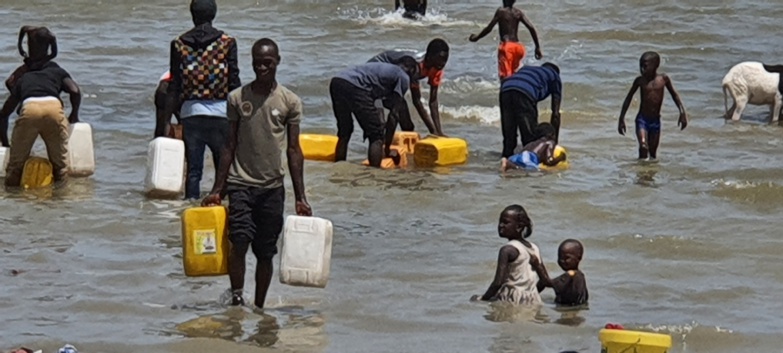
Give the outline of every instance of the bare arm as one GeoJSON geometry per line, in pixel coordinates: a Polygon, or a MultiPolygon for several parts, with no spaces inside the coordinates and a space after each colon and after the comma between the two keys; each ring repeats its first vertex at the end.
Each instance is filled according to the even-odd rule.
{"type": "Polygon", "coordinates": [[[621,112],[618,123],[618,132],[622,135],[624,135],[626,130],[625,125],[625,116],[633,98],[633,96],[640,87],[640,83],[641,77],[637,77],[634,81],[631,88],[628,93],[626,97],[622,107],[621,112]]]}
{"type": "Polygon", "coordinates": [[[170,66],[169,71],[172,78],[168,86],[167,91],[164,108],[162,115],[165,117],[171,117],[179,108],[181,103],[180,100],[180,96],[182,89],[182,72],[180,66],[180,55],[176,47],[175,41],[172,41],[170,47],[170,66]]]}
{"type": "Polygon", "coordinates": [[[441,136],[446,136],[443,132],[440,120],[439,109],[439,105],[438,96],[439,86],[430,86],[430,93],[429,106],[433,123],[435,127],[435,134],[441,136]]]}
{"type": "Polygon", "coordinates": [[[523,12],[521,14],[520,22],[527,28],[530,33],[536,47],[535,52],[535,56],[539,61],[543,57],[539,40],[536,29],[523,12]]]}
{"type": "Polygon", "coordinates": [[[68,119],[69,123],[73,124],[79,122],[79,112],[81,101],[81,94],[79,86],[69,77],[68,77],[63,80],[65,91],[69,94],[71,107],[71,112],[68,119]]]}
{"type": "Polygon", "coordinates": [[[410,90],[411,90],[411,96],[413,104],[415,108],[431,134],[437,134],[436,125],[435,125],[421,102],[421,91],[419,86],[412,86],[410,90]]]}
{"type": "Polygon", "coordinates": [[[555,142],[558,143],[559,139],[559,135],[561,123],[560,107],[561,103],[561,97],[557,96],[552,96],[551,101],[551,108],[552,114],[550,120],[551,125],[555,128],[555,138],[556,136],[555,142]]]}
{"type": "Polygon", "coordinates": [[[671,95],[679,111],[680,115],[678,120],[678,124],[681,128],[681,130],[685,129],[687,125],[687,115],[678,93],[674,88],[670,78],[666,75],[663,76],[665,83],[667,89],[671,95]]]}
{"type": "Polygon", "coordinates": [[[494,27],[495,27],[499,20],[499,11],[501,10],[497,10],[493,18],[489,24],[477,35],[471,35],[469,39],[472,42],[476,42],[491,32],[494,27]]]}
{"type": "Polygon", "coordinates": [[[537,284],[537,288],[539,292],[543,291],[546,287],[552,287],[552,281],[541,259],[535,256],[531,256],[530,263],[531,267],[535,270],[539,277],[539,281],[537,284]]]}
{"type": "Polygon", "coordinates": [[[287,144],[288,146],[286,151],[289,171],[293,185],[296,204],[295,208],[298,215],[303,216],[312,216],[312,211],[306,199],[304,182],[303,181],[303,166],[304,160],[303,155],[299,141],[300,129],[299,124],[287,124],[287,144]]]}
{"type": "Polygon", "coordinates": [[[7,134],[7,131],[9,123],[9,118],[14,109],[16,108],[19,103],[19,99],[12,93],[7,99],[2,107],[0,111],[0,141],[3,147],[9,147],[10,145],[7,134]]]}
{"type": "Polygon", "coordinates": [[[497,296],[498,292],[502,286],[504,279],[508,277],[508,265],[520,256],[519,251],[512,246],[506,245],[501,248],[498,257],[498,262],[494,279],[485,293],[481,296],[480,300],[487,301],[492,299],[497,296]]]}

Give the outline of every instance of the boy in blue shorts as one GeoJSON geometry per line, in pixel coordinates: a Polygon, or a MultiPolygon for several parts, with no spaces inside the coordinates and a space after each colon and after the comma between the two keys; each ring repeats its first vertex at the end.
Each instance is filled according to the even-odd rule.
{"type": "Polygon", "coordinates": [[[556,140],[556,131],[553,125],[549,123],[540,123],[536,128],[536,135],[538,139],[524,146],[513,155],[507,158],[501,159],[501,171],[505,171],[511,169],[522,169],[530,171],[538,171],[541,163],[547,166],[554,166],[561,162],[566,160],[566,155],[564,154],[554,158],[554,150],[557,145],[556,140]]]}
{"type": "Polygon", "coordinates": [[[660,136],[660,112],[663,101],[664,87],[669,91],[679,110],[678,126],[683,130],[687,125],[687,116],[679,96],[674,88],[670,79],[666,74],[658,74],[657,70],[660,64],[660,56],[654,52],[645,52],[640,59],[640,67],[641,75],[636,78],[623,104],[618,124],[618,132],[622,135],[626,133],[625,116],[636,90],[641,88],[641,105],[635,121],[636,125],[636,133],[639,144],[639,159],[656,159],[660,136]]]}

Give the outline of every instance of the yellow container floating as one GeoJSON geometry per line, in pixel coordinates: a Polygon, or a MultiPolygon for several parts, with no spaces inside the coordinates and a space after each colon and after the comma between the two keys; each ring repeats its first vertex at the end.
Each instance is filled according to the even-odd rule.
{"type": "MultiPolygon", "coordinates": [[[[540,162],[539,168],[543,170],[547,170],[566,169],[569,167],[569,162],[566,158],[566,160],[561,162],[554,166],[548,166],[540,162]]],[[[567,152],[565,148],[557,144],[554,151],[554,158],[557,158],[562,155],[566,155],[567,157],[567,152]]]]}
{"type": "Polygon", "coordinates": [[[446,166],[463,164],[467,162],[468,152],[468,146],[466,141],[458,138],[436,137],[428,137],[415,144],[414,151],[414,162],[417,167],[427,167],[446,166]]]}
{"type": "Polygon", "coordinates": [[[399,131],[401,132],[396,132],[393,139],[392,146],[396,146],[401,148],[406,153],[410,155],[414,154],[414,147],[419,140],[421,140],[420,134],[416,132],[411,132],[399,131]]]}
{"type": "Polygon", "coordinates": [[[224,275],[228,273],[228,257],[229,245],[226,227],[226,208],[221,206],[213,207],[197,207],[186,209],[182,215],[182,232],[183,264],[186,276],[209,276],[224,275]]]}
{"type": "Polygon", "coordinates": [[[311,160],[335,162],[335,152],[338,139],[336,136],[319,134],[300,134],[299,141],[305,159],[311,160]]]}
{"type": "Polygon", "coordinates": [[[37,157],[31,157],[25,162],[20,185],[26,189],[30,189],[50,186],[53,182],[53,168],[50,162],[47,158],[37,157]]]}
{"type": "MultiPolygon", "coordinates": [[[[382,158],[380,169],[393,169],[398,167],[401,168],[407,168],[408,164],[408,153],[405,152],[404,147],[400,146],[392,146],[390,150],[396,150],[400,156],[400,160],[399,164],[395,164],[393,158],[382,158]]],[[[369,166],[369,160],[364,160],[361,164],[365,166],[369,166]]]]}
{"type": "Polygon", "coordinates": [[[599,339],[602,345],[602,353],[666,353],[671,347],[672,343],[670,335],[635,331],[607,329],[602,329],[599,334],[599,339]]]}

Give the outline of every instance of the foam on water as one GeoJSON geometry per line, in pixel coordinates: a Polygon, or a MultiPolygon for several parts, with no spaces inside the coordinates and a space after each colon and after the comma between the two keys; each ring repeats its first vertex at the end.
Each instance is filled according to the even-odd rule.
{"type": "Polygon", "coordinates": [[[413,20],[403,17],[404,10],[391,11],[385,8],[378,8],[371,10],[361,10],[356,7],[351,8],[341,9],[338,12],[343,16],[348,17],[362,25],[371,24],[376,24],[384,26],[407,27],[420,27],[441,26],[445,27],[466,26],[473,26],[476,22],[469,21],[450,19],[446,13],[442,12],[438,9],[428,9],[425,16],[417,20],[413,20]]]}

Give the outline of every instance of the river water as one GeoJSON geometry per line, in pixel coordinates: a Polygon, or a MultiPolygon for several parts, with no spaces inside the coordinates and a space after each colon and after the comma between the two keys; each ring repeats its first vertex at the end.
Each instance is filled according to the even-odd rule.
{"type": "MultiPolygon", "coordinates": [[[[142,194],[147,145],[154,129],[152,95],[157,79],[167,67],[169,40],[192,26],[186,0],[72,0],[2,0],[0,73],[10,73],[20,61],[15,49],[17,29],[23,24],[46,25],[58,35],[61,63],[84,89],[82,119],[94,126],[97,174],[50,193],[0,193],[0,350],[23,345],[51,350],[70,342],[85,352],[517,352],[600,351],[596,332],[608,322],[672,334],[675,352],[779,351],[783,304],[774,294],[783,291],[780,255],[783,251],[782,128],[765,124],[766,107],[750,107],[743,123],[725,124],[720,80],[732,65],[748,60],[780,63],[779,26],[783,10],[776,1],[564,0],[521,4],[539,31],[545,57],[561,65],[564,84],[562,144],[570,150],[571,169],[546,176],[502,176],[496,171],[501,146],[495,60],[497,32],[474,44],[466,40],[488,22],[500,1],[432,1],[426,20],[412,23],[389,11],[392,1],[279,1],[221,0],[215,25],[238,38],[243,82],[250,82],[249,51],[254,40],[267,36],[278,41],[283,55],[278,80],[302,96],[307,116],[301,126],[304,132],[335,133],[327,86],[331,76],[348,65],[359,64],[386,48],[424,49],[430,38],[444,37],[453,47],[441,92],[445,133],[467,139],[471,149],[468,165],[440,170],[375,171],[358,166],[366,151],[357,131],[348,156],[353,163],[329,164],[306,161],[305,178],[309,199],[316,214],[334,221],[335,234],[331,281],[325,290],[294,288],[273,282],[264,314],[220,305],[228,278],[186,278],[182,272],[179,213],[190,204],[180,201],[147,200],[142,194]],[[564,238],[582,239],[587,250],[582,264],[591,294],[589,311],[556,312],[551,291],[544,293],[545,307],[537,313],[467,300],[485,290],[492,278],[497,251],[502,244],[495,227],[500,210],[512,203],[524,204],[536,225],[531,240],[538,244],[550,273],[557,274],[556,247],[564,238]],[[690,125],[682,132],[676,128],[676,107],[666,98],[659,163],[636,162],[636,140],[616,134],[616,120],[624,97],[638,71],[638,58],[647,49],[662,53],[662,70],[670,75],[690,115],[690,125]]],[[[639,102],[636,97],[628,116],[629,128],[639,102]]],[[[208,168],[202,189],[210,187],[213,173],[208,168]]],[[[287,214],[294,212],[289,180],[287,214]]],[[[522,28],[522,35],[532,52],[532,41],[522,28]]],[[[254,283],[248,274],[248,299],[254,283]]],[[[427,131],[416,117],[418,131],[427,131]]]]}

